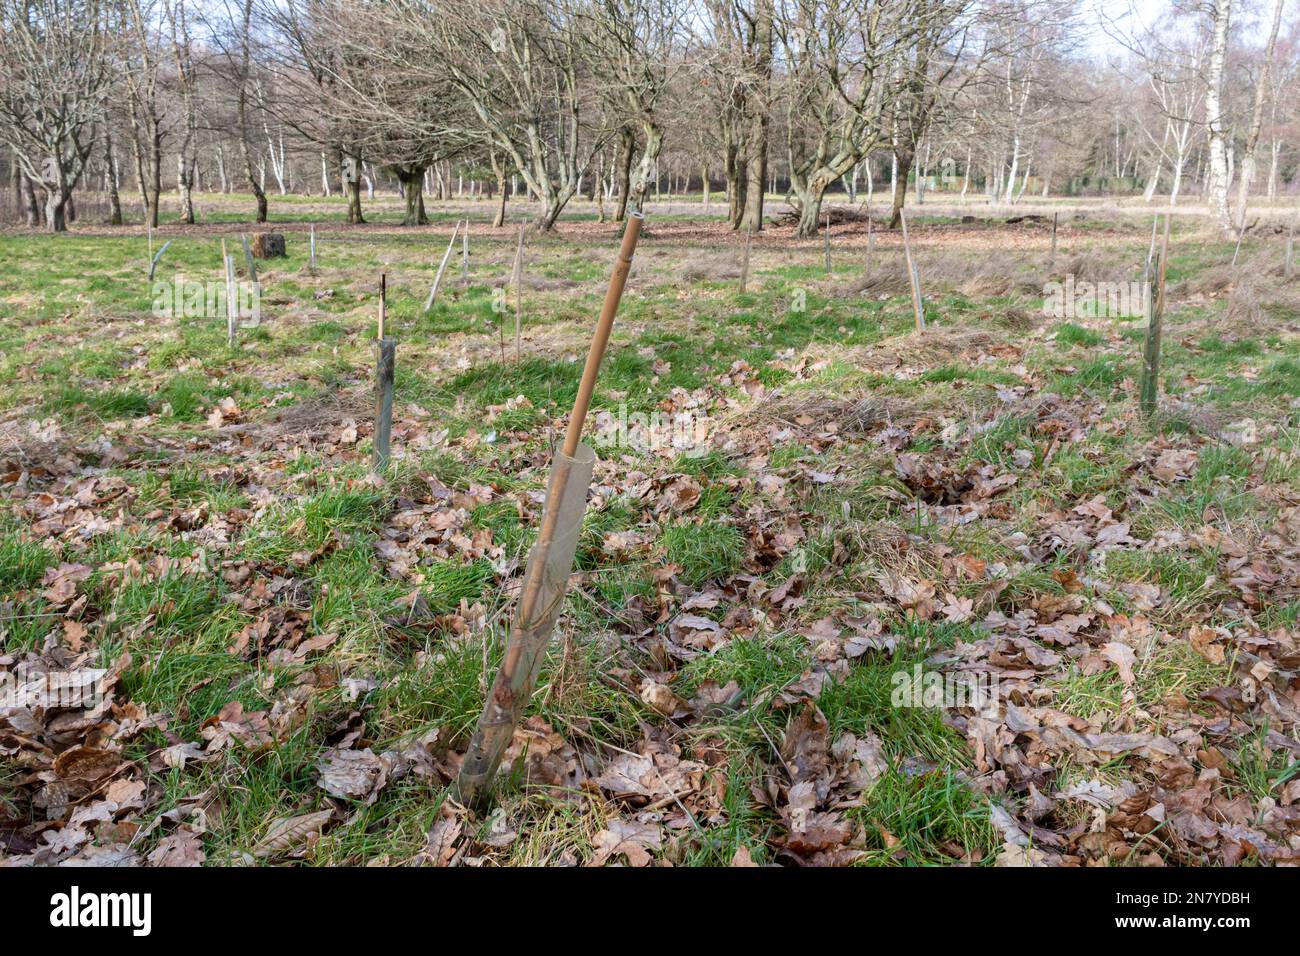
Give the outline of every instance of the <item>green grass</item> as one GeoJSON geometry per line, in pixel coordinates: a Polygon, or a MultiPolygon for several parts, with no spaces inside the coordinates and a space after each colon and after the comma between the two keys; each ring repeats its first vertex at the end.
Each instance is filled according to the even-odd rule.
{"type": "Polygon", "coordinates": [[[701,587],[709,581],[728,577],[737,570],[744,555],[744,539],[740,531],[733,526],[716,521],[706,521],[699,524],[687,523],[672,525],[663,529],[661,543],[667,562],[681,567],[680,576],[683,582],[692,587],[701,587]]]}

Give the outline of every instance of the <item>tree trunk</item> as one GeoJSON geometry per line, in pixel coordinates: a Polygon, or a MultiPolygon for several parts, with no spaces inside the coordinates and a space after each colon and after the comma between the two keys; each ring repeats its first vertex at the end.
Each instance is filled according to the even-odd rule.
{"type": "Polygon", "coordinates": [[[424,166],[403,166],[393,168],[401,184],[405,202],[405,213],[402,226],[426,225],[428,221],[423,201],[423,182],[424,166]]]}
{"type": "Polygon", "coordinates": [[[747,181],[746,174],[746,164],[740,155],[738,147],[734,142],[727,145],[725,156],[725,174],[727,182],[728,202],[728,222],[733,230],[740,227],[746,206],[747,181]]]}
{"type": "Polygon", "coordinates": [[[797,177],[792,177],[791,187],[796,196],[799,208],[799,221],[796,235],[801,238],[811,238],[817,234],[820,218],[820,214],[824,193],[828,183],[817,176],[806,182],[797,177]]]}
{"type": "Polygon", "coordinates": [[[361,182],[364,166],[361,156],[356,154],[345,154],[340,150],[340,176],[347,200],[347,222],[351,225],[363,224],[365,220],[362,214],[361,197],[361,182]]]}
{"type": "Polygon", "coordinates": [[[26,199],[25,210],[25,216],[26,226],[35,227],[41,224],[42,220],[41,206],[38,200],[34,182],[24,174],[24,186],[26,199]]]}
{"type": "Polygon", "coordinates": [[[1275,0],[1274,16],[1260,75],[1257,82],[1253,107],[1243,155],[1238,186],[1236,223],[1239,234],[1245,227],[1249,190],[1254,176],[1256,161],[1256,154],[1263,118],[1263,113],[1270,83],[1270,77],[1279,30],[1284,0],[1275,0]]]}
{"type": "Polygon", "coordinates": [[[187,224],[194,224],[195,220],[193,201],[193,189],[194,173],[193,160],[188,156],[184,146],[177,154],[177,174],[178,188],[181,210],[181,222],[187,224]]]}
{"type": "Polygon", "coordinates": [[[490,160],[499,194],[499,203],[492,224],[492,228],[500,228],[504,225],[507,199],[506,180],[506,174],[505,167],[495,151],[490,151],[490,160]]]}
{"type": "Polygon", "coordinates": [[[632,183],[628,205],[630,205],[633,212],[641,213],[644,208],[645,197],[651,177],[654,176],[657,184],[657,166],[663,140],[662,130],[653,122],[648,121],[644,124],[645,128],[646,143],[639,162],[637,173],[632,183]]]}
{"type": "Polygon", "coordinates": [[[44,220],[47,231],[56,233],[67,231],[66,209],[70,194],[63,187],[57,186],[45,186],[46,194],[44,209],[44,220]]]}
{"type": "Polygon", "coordinates": [[[893,188],[889,228],[894,229],[899,227],[901,214],[905,205],[907,184],[915,154],[910,150],[901,149],[894,152],[896,174],[893,180],[893,188]]]}
{"type": "Polygon", "coordinates": [[[1223,124],[1222,97],[1232,0],[1213,0],[1211,19],[1213,26],[1213,41],[1207,78],[1206,113],[1210,158],[1207,186],[1208,200],[1214,219],[1225,237],[1233,235],[1233,226],[1228,201],[1229,184],[1228,149],[1223,124]]]}
{"type": "Polygon", "coordinates": [[[630,175],[633,153],[635,146],[635,137],[630,129],[622,128],[619,133],[618,156],[616,165],[618,194],[618,199],[614,222],[620,222],[625,221],[630,192],[630,175]]]}
{"type": "Polygon", "coordinates": [[[761,231],[768,166],[769,107],[768,103],[772,70],[774,0],[756,0],[753,48],[754,52],[755,91],[745,100],[749,117],[746,194],[743,219],[739,226],[757,232],[761,231]]]}
{"type": "Polygon", "coordinates": [[[123,218],[117,180],[117,173],[116,160],[111,133],[106,124],[106,137],[105,158],[110,208],[110,224],[119,226],[123,224],[123,218]]]}

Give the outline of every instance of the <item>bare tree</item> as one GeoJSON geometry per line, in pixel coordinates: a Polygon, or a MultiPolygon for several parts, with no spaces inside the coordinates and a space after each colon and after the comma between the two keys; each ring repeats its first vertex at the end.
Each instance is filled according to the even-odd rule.
{"type": "Polygon", "coordinates": [[[878,0],[792,0],[779,9],[776,29],[788,69],[783,77],[787,156],[793,204],[799,214],[798,235],[806,237],[817,233],[823,196],[829,186],[854,167],[882,136],[884,116],[891,78],[897,75],[903,51],[908,48],[916,28],[915,12],[917,0],[889,3],[878,0]]]}
{"type": "Polygon", "coordinates": [[[112,38],[106,22],[107,11],[98,0],[0,0],[0,103],[0,142],[12,151],[29,185],[44,191],[44,222],[48,231],[66,231],[69,201],[91,158],[96,135],[113,90],[112,38]]]}
{"type": "Polygon", "coordinates": [[[1264,51],[1260,74],[1255,84],[1254,101],[1246,137],[1239,176],[1236,215],[1236,227],[1239,232],[1245,229],[1249,191],[1254,178],[1257,148],[1264,117],[1265,104],[1271,89],[1271,74],[1285,0],[1275,0],[1272,24],[1264,51]]]}
{"type": "MultiPolygon", "coordinates": [[[[635,125],[640,128],[643,145],[636,173],[630,180],[627,203],[634,212],[642,210],[649,183],[657,177],[664,138],[665,121],[660,114],[661,101],[675,74],[683,64],[681,45],[686,37],[680,19],[688,8],[678,0],[601,0],[576,5],[573,14],[585,33],[600,70],[592,72],[598,91],[620,131],[635,125]]],[[[620,217],[625,213],[621,200],[620,217]]]]}

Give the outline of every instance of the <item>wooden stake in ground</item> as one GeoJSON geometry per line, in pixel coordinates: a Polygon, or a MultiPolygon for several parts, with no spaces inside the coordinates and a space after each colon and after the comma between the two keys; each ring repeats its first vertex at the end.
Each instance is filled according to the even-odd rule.
{"type": "MultiPolygon", "coordinates": [[[[1247,228],[1244,224],[1238,231],[1238,234],[1231,263],[1232,268],[1236,266],[1241,246],[1247,228]]],[[[1244,222],[1244,214],[1243,216],[1243,224],[1244,222]]]]}
{"type": "Polygon", "coordinates": [[[865,272],[868,277],[871,272],[874,254],[875,238],[873,223],[870,213],[868,213],[867,224],[867,243],[866,266],[865,272]]]}
{"type": "Polygon", "coordinates": [[[825,270],[829,275],[832,271],[832,267],[830,243],[830,215],[827,211],[825,218],[824,247],[825,270]]]}
{"type": "Polygon", "coordinates": [[[254,258],[248,240],[247,234],[241,234],[241,241],[246,263],[246,269],[250,280],[256,285],[258,284],[258,277],[254,258]]]}
{"type": "Polygon", "coordinates": [[[522,276],[526,220],[522,220],[520,224],[515,258],[512,271],[512,280],[515,290],[515,351],[516,365],[521,362],[522,293],[522,276]]]}
{"type": "Polygon", "coordinates": [[[1158,406],[1160,356],[1170,229],[1170,217],[1167,213],[1159,257],[1155,265],[1148,264],[1145,277],[1147,287],[1146,304],[1147,326],[1143,354],[1143,368],[1140,385],[1140,407],[1143,414],[1150,419],[1155,413],[1158,406]]]}
{"type": "Polygon", "coordinates": [[[312,275],[315,275],[317,270],[316,257],[316,240],[314,228],[314,223],[309,226],[310,271],[312,275]]]}
{"type": "Polygon", "coordinates": [[[1298,211],[1293,218],[1288,234],[1285,252],[1284,273],[1285,278],[1289,280],[1292,277],[1294,269],[1294,239],[1297,220],[1300,220],[1300,211],[1298,211]]]}
{"type": "Polygon", "coordinates": [[[742,265],[742,269],[740,279],[740,293],[745,294],[747,287],[747,280],[749,272],[753,231],[752,223],[747,230],[742,265]]]}
{"type": "Polygon", "coordinates": [[[924,308],[918,271],[911,250],[906,215],[900,208],[900,221],[902,228],[905,257],[910,282],[914,311],[915,327],[918,332],[925,330],[924,308]]]}
{"type": "Polygon", "coordinates": [[[462,284],[468,287],[469,281],[469,229],[470,221],[467,217],[464,221],[465,227],[462,237],[462,284]]]}
{"type": "Polygon", "coordinates": [[[1057,254],[1058,227],[1059,221],[1059,212],[1054,212],[1053,217],[1050,254],[1049,259],[1049,269],[1053,267],[1057,254]]]}
{"type": "Polygon", "coordinates": [[[643,222],[640,212],[632,212],[629,217],[568,424],[562,449],[553,459],[547,497],[537,541],[531,553],[501,667],[497,673],[455,783],[456,798],[465,805],[478,804],[487,795],[499,764],[527,705],[539,672],[546,644],[560,612],[582,523],[586,494],[595,458],[589,447],[579,444],[581,433],[643,222]]]}
{"type": "Polygon", "coordinates": [[[458,220],[436,274],[429,294],[424,305],[424,312],[428,312],[432,308],[444,273],[455,244],[461,221],[458,220]]]}
{"type": "Polygon", "coordinates": [[[235,347],[237,324],[238,296],[236,287],[233,257],[228,255],[225,240],[221,239],[221,249],[225,276],[228,347],[235,347]]]}
{"type": "Polygon", "coordinates": [[[373,447],[373,469],[380,474],[386,469],[390,459],[390,448],[395,368],[395,339],[386,336],[386,274],[381,274],[377,342],[376,385],[376,410],[373,447]]]}

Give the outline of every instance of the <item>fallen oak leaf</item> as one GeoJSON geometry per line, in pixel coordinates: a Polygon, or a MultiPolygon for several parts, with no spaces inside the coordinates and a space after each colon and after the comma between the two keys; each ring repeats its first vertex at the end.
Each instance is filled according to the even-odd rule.
{"type": "Polygon", "coordinates": [[[277,855],[295,847],[304,842],[319,838],[324,826],[334,816],[331,809],[274,820],[263,837],[253,848],[253,855],[258,858],[267,858],[277,855]]]}

